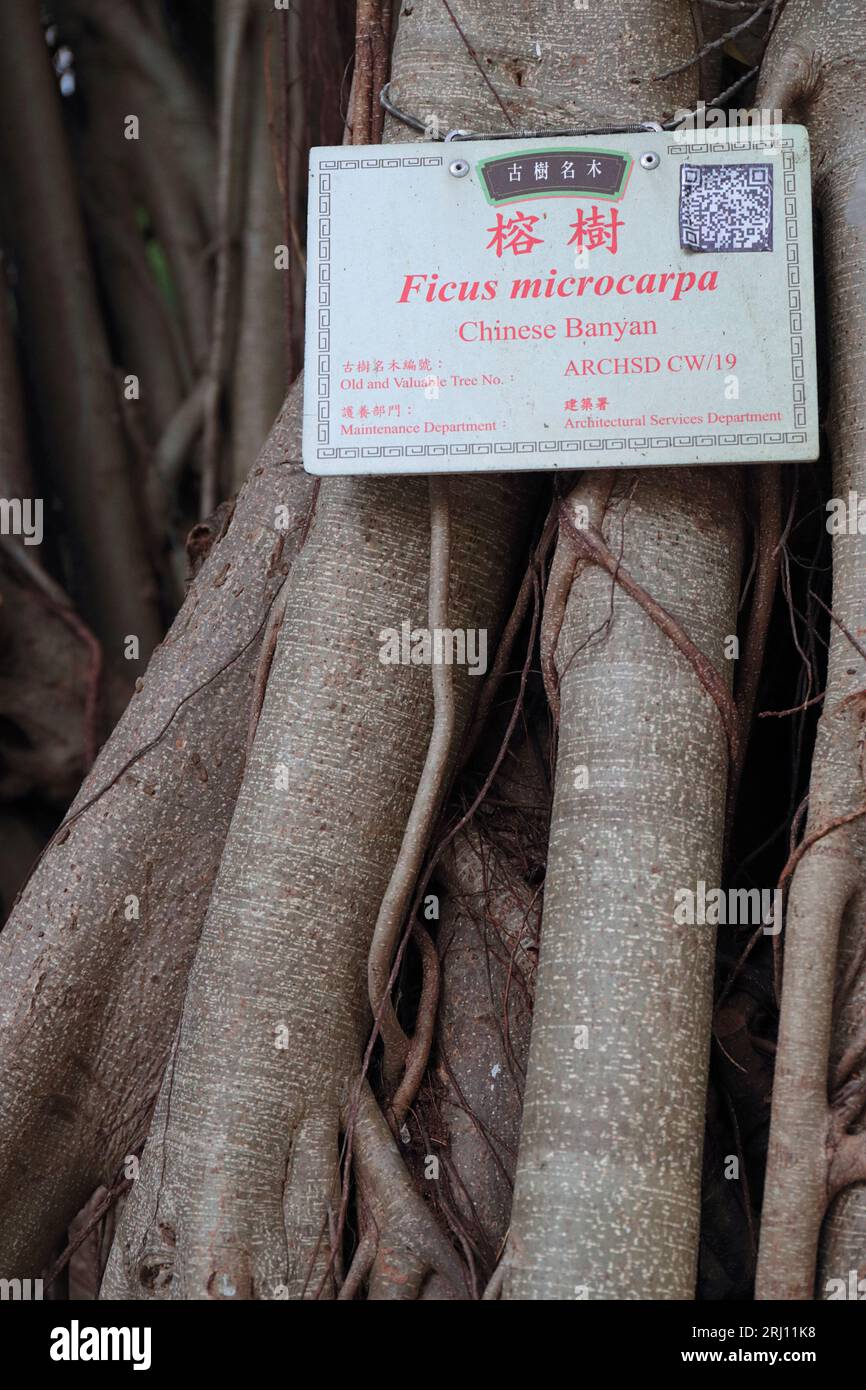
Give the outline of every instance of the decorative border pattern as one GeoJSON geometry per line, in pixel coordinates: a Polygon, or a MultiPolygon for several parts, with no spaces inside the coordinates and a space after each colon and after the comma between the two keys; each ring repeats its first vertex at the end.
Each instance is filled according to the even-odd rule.
{"type": "Polygon", "coordinates": [[[805,430],[788,432],[781,431],[710,435],[675,435],[667,437],[606,437],[599,439],[589,439],[449,444],[364,445],[333,447],[318,450],[318,458],[324,460],[360,458],[382,458],[462,456],[501,454],[622,451],[745,445],[770,444],[806,444],[808,436],[805,430]]]}
{"type": "MultiPolygon", "coordinates": [[[[354,170],[358,169],[441,166],[444,162],[443,156],[410,156],[401,158],[384,156],[377,158],[345,158],[323,161],[319,166],[319,178],[317,215],[318,255],[319,260],[317,294],[317,440],[319,445],[328,445],[330,440],[331,306],[331,172],[339,169],[354,170]]],[[[328,456],[319,449],[319,458],[328,456]]]]}
{"type": "Polygon", "coordinates": [[[725,143],[718,141],[699,144],[686,141],[668,146],[666,152],[673,155],[687,155],[693,153],[707,153],[712,154],[718,152],[727,154],[745,150],[768,150],[793,149],[793,141],[789,136],[777,140],[739,141],[725,143]]]}
{"type": "Polygon", "coordinates": [[[790,148],[783,150],[783,168],[784,208],[788,287],[789,319],[789,330],[791,354],[793,408],[794,422],[796,426],[805,428],[807,422],[806,391],[801,294],[801,271],[799,254],[796,173],[794,154],[790,151],[793,141],[784,139],[781,144],[790,148]]]}
{"type": "Polygon", "coordinates": [[[795,430],[715,435],[674,435],[667,437],[606,437],[598,439],[548,440],[490,443],[331,446],[330,441],[331,299],[330,264],[332,170],[440,166],[445,162],[442,156],[389,157],[322,161],[319,168],[318,209],[318,286],[317,387],[318,395],[317,458],[322,461],[346,459],[387,459],[535,453],[568,453],[742,446],[764,444],[805,444],[807,440],[806,393],[798,232],[796,170],[792,138],[786,137],[778,141],[738,141],[734,143],[678,144],[667,146],[667,154],[730,153],[748,149],[761,150],[781,148],[783,164],[783,198],[788,289],[792,388],[795,430]]]}

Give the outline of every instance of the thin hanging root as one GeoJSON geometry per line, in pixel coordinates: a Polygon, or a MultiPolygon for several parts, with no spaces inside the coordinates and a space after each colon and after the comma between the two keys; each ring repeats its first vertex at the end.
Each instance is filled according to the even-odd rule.
{"type": "Polygon", "coordinates": [[[132,1180],[124,1178],[113,1185],[99,1202],[89,1219],[75,1237],[66,1246],[49,1271],[45,1279],[45,1286],[49,1289],[70,1261],[118,1200],[132,1187],[132,1180]]]}
{"type": "Polygon", "coordinates": [[[379,99],[379,95],[387,80],[390,56],[390,44],[393,16],[393,0],[381,0],[378,26],[373,35],[373,76],[371,126],[371,138],[373,143],[380,143],[383,134],[385,113],[379,99]]]}
{"type": "Polygon", "coordinates": [[[516,639],[530,608],[530,604],[536,589],[536,577],[541,575],[557,531],[558,521],[558,505],[555,500],[549,509],[539,541],[524,574],[517,597],[498,644],[493,665],[482,689],[471,725],[461,750],[461,766],[468,762],[484,729],[496,695],[507,672],[516,639]]]}
{"type": "Polygon", "coordinates": [[[404,1074],[392,1102],[392,1128],[398,1132],[417,1093],[426,1070],[435,1030],[441,973],[438,953],[428,933],[417,922],[413,929],[413,935],[421,953],[423,965],[423,982],[415,1030],[408,1049],[404,1074]]]}
{"type": "Polygon", "coordinates": [[[730,40],[748,28],[770,8],[775,0],[762,0],[748,17],[738,24],[734,25],[719,37],[704,44],[702,48],[687,60],[657,75],[656,80],[661,81],[681,72],[701,61],[703,57],[727,44],[730,40]]]}
{"type": "Polygon", "coordinates": [[[337,1301],[352,1301],[360,1291],[373,1265],[378,1250],[378,1231],[371,1225],[362,1238],[356,1250],[348,1272],[337,1297],[337,1301]]]}
{"type": "Polygon", "coordinates": [[[330,1253],[329,1265],[333,1270],[334,1285],[339,1289],[344,1282],[343,1254],[340,1240],[338,1236],[338,1221],[335,1217],[333,1205],[329,1201],[327,1212],[327,1221],[330,1253]]]}
{"type": "Polygon", "coordinates": [[[735,804],[754,710],[780,567],[780,547],[782,535],[781,500],[781,470],[778,464],[758,466],[751,477],[757,500],[757,513],[754,544],[756,557],[754,586],[748,624],[745,637],[736,698],[739,729],[738,758],[730,765],[728,803],[732,811],[735,804]]]}
{"type": "Polygon", "coordinates": [[[352,144],[378,143],[381,138],[384,120],[384,112],[379,102],[379,93],[384,85],[387,74],[392,5],[390,0],[358,0],[356,26],[355,70],[353,86],[352,144]]]}
{"type": "Polygon", "coordinates": [[[565,616],[568,599],[577,573],[579,561],[575,548],[571,545],[557,544],[545,590],[543,616],[540,637],[540,663],[544,685],[555,726],[559,726],[560,710],[559,683],[555,663],[555,653],[565,616]]]}
{"type": "MultiPolygon", "coordinates": [[[[440,985],[440,965],[438,955],[427,933],[416,923],[412,923],[404,935],[389,976],[388,991],[392,988],[410,932],[414,932],[423,959],[423,983],[415,1033],[411,1040],[405,1039],[405,1073],[387,1113],[389,1122],[396,1136],[418,1091],[425,1072],[435,1029],[440,985]]],[[[553,525],[546,524],[534,558],[527,571],[535,601],[533,605],[530,631],[518,695],[495,761],[470,807],[439,843],[427,864],[416,891],[412,912],[417,912],[435,868],[446,848],[471,820],[492,785],[507,751],[523,705],[526,683],[534,649],[539,617],[540,589],[539,571],[554,534],[553,525]]],[[[378,1017],[364,1059],[362,1075],[366,1076],[380,1020],[378,1017]]]]}
{"type": "Polygon", "coordinates": [[[695,644],[672,615],[635,581],[609,549],[601,532],[592,525],[585,529],[578,529],[564,506],[561,513],[565,530],[573,542],[595,562],[605,569],[622,589],[637,602],[693,667],[701,684],[716,704],[727,740],[730,761],[733,765],[739,756],[739,740],[737,712],[727,686],[710,660],[695,644]]]}
{"type": "MultiPolygon", "coordinates": [[[[368,1083],[362,1081],[353,1118],[354,1164],[360,1198],[375,1230],[375,1254],[369,1265],[370,1281],[369,1297],[375,1299],[416,1298],[427,1275],[435,1274],[445,1281],[454,1299],[467,1296],[461,1264],[453,1248],[438,1227],[432,1211],[416,1189],[368,1083]]],[[[347,1277],[356,1287],[364,1276],[355,1269],[357,1254],[347,1277]]],[[[358,1269],[368,1261],[371,1247],[367,1244],[358,1269]]],[[[357,1255],[366,1243],[363,1237],[357,1255]]]]}
{"type": "MultiPolygon", "coordinates": [[[[544,606],[539,643],[542,678],[555,725],[558,726],[560,713],[559,680],[555,662],[555,655],[571,589],[588,562],[587,556],[576,550],[570,539],[564,543],[557,543],[544,596],[544,606]]],[[[600,532],[614,484],[613,474],[599,474],[585,486],[590,498],[589,523],[600,532]]],[[[558,524],[560,538],[563,530],[562,512],[570,507],[573,492],[561,502],[554,501],[552,511],[558,524]]]]}
{"type": "MultiPolygon", "coordinates": [[[[540,581],[535,569],[531,568],[534,599],[526,656],[521,672],[519,688],[507,727],[494,762],[473,801],[465,812],[440,841],[428,862],[419,883],[413,906],[413,913],[418,910],[436,866],[448,846],[470,822],[491,788],[507,752],[519,717],[523,709],[526,684],[535,647],[540,605],[540,581]]],[[[422,1045],[429,1051],[430,1040],[424,1043],[428,1026],[435,1024],[434,981],[436,998],[439,990],[439,967],[437,959],[435,975],[430,974],[423,989],[419,1014],[424,1020],[418,1052],[414,1049],[407,1063],[407,1071],[412,1073],[404,1095],[408,1096],[407,1108],[414,1096],[424,1072],[421,1067],[422,1045]]],[[[409,933],[404,936],[389,978],[389,990],[392,985],[409,933]]],[[[374,1030],[364,1061],[363,1074],[366,1074],[376,1034],[374,1030]]],[[[407,1039],[407,1055],[410,1045],[407,1039]]],[[[425,949],[423,940],[420,945],[425,949]]]]}
{"type": "MultiPolygon", "coordinates": [[[[790,854],[779,877],[777,888],[785,892],[798,865],[812,847],[833,832],[859,820],[866,814],[866,806],[862,806],[849,813],[841,815],[809,832],[790,854]]],[[[774,985],[777,1002],[781,999],[783,982],[782,977],[782,966],[779,936],[773,938],[774,960],[774,985]]]]}
{"type": "Polygon", "coordinates": [[[860,819],[866,814],[866,806],[862,806],[844,815],[839,816],[810,832],[791,854],[780,875],[777,886],[782,890],[790,879],[800,861],[813,846],[832,832],[860,819]]]}
{"type": "MultiPolygon", "coordinates": [[[[431,666],[434,710],[433,724],[427,754],[397,860],[380,907],[368,959],[368,985],[371,1008],[384,1042],[384,1073],[387,1085],[393,1089],[399,1081],[409,1046],[390,999],[392,958],[446,788],[456,720],[451,665],[434,660],[431,666]]],[[[430,632],[447,629],[448,621],[451,533],[448,478],[430,477],[431,535],[428,608],[430,632]]]]}
{"type": "Polygon", "coordinates": [[[482,1301],[499,1301],[505,1278],[506,1270],[505,1253],[501,1258],[482,1294],[482,1301]]]}

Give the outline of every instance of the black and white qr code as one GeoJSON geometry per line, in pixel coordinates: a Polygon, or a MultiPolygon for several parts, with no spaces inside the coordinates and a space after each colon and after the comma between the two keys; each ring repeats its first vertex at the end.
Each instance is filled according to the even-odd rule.
{"type": "Polygon", "coordinates": [[[681,173],[679,216],[681,246],[689,250],[711,252],[773,251],[773,166],[768,163],[726,164],[682,165],[681,173]]]}

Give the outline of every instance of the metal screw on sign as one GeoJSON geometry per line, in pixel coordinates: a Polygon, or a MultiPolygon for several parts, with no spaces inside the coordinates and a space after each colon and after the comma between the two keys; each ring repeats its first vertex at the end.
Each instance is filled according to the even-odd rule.
{"type": "Polygon", "coordinates": [[[466,160],[458,159],[451,162],[449,166],[449,173],[453,176],[459,178],[466,176],[469,172],[470,165],[466,160]]]}
{"type": "Polygon", "coordinates": [[[640,156],[640,166],[646,169],[653,169],[659,166],[660,160],[659,155],[649,150],[640,156]]]}

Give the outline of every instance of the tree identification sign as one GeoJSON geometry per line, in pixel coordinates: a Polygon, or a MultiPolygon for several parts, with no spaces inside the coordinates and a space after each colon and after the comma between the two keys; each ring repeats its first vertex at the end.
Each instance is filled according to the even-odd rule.
{"type": "Polygon", "coordinates": [[[818,455],[810,171],[807,133],[798,125],[755,128],[314,149],[310,164],[304,466],[315,474],[389,474],[810,460],[818,455]]]}

